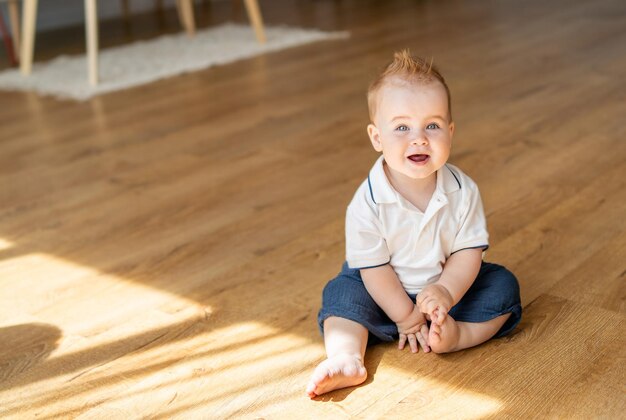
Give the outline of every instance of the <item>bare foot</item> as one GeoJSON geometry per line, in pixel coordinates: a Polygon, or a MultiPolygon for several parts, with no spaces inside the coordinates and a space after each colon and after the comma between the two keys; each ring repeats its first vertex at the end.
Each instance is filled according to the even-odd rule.
{"type": "Polygon", "coordinates": [[[429,332],[429,344],[433,352],[438,353],[445,353],[457,350],[460,334],[460,329],[458,323],[453,318],[448,315],[445,318],[442,324],[438,324],[432,321],[429,332]]]}
{"type": "Polygon", "coordinates": [[[306,389],[307,394],[311,398],[318,396],[333,390],[357,385],[365,381],[367,376],[367,372],[359,356],[347,354],[340,354],[321,362],[316,368],[306,389]]]}

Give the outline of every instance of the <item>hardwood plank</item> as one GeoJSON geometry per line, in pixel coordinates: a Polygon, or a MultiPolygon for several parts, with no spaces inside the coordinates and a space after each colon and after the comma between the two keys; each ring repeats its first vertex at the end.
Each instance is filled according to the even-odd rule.
{"type": "Polygon", "coordinates": [[[623,257],[626,253],[626,236],[623,231],[611,239],[600,249],[586,258],[571,272],[564,273],[562,279],[555,284],[549,291],[552,295],[622,313],[626,313],[626,288],[624,288],[625,281],[626,267],[623,257]]]}
{"type": "MultiPolygon", "coordinates": [[[[490,250],[487,259],[505,263],[519,277],[523,304],[532,301],[538,296],[545,293],[559,281],[565,273],[569,273],[580,265],[586,255],[594,253],[603,248],[603,244],[623,235],[623,227],[614,224],[626,210],[626,193],[623,174],[626,173],[626,164],[622,163],[615,168],[594,178],[591,184],[552,209],[490,250]],[[516,253],[511,253],[510,249],[515,249],[516,253]]],[[[599,283],[605,286],[611,284],[612,278],[601,279],[594,276],[599,283]]],[[[623,267],[622,263],[614,267],[623,267]]]]}

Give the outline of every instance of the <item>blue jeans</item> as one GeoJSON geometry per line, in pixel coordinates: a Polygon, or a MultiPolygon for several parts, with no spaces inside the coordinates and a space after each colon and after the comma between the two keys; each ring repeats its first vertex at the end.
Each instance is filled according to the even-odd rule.
{"type": "MultiPolygon", "coordinates": [[[[501,337],[512,331],[520,321],[522,311],[518,281],[512,273],[502,266],[495,264],[483,262],[477,277],[470,288],[459,302],[448,313],[455,321],[468,322],[484,322],[508,313],[512,314],[494,337],[501,337]]],[[[318,315],[319,330],[323,333],[323,323],[326,318],[334,316],[352,320],[366,327],[369,332],[369,342],[384,341],[394,341],[398,339],[398,333],[396,325],[374,301],[365,288],[359,270],[350,268],[344,263],[341,272],[324,287],[322,305],[318,315]]],[[[414,302],[416,294],[407,294],[414,302]]]]}

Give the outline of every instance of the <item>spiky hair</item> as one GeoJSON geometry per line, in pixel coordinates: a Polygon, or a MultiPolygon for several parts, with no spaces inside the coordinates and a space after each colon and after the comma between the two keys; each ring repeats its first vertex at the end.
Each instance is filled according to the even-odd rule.
{"type": "Polygon", "coordinates": [[[399,80],[411,84],[427,84],[435,82],[439,82],[444,86],[448,101],[448,112],[450,121],[452,120],[450,91],[442,75],[433,64],[433,59],[427,60],[421,57],[412,56],[408,48],[394,53],[394,58],[372,82],[369,87],[367,95],[370,118],[372,122],[376,111],[377,99],[377,94],[381,87],[390,80],[399,80]]]}

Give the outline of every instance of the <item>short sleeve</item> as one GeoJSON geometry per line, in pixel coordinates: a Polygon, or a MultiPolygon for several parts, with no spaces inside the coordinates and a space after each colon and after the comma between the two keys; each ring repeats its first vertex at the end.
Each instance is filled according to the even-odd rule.
{"type": "Polygon", "coordinates": [[[452,249],[452,253],[460,251],[464,249],[478,248],[482,248],[486,250],[489,246],[487,226],[481,198],[478,189],[475,185],[468,185],[469,193],[466,209],[461,218],[459,228],[456,235],[452,249]]]}
{"type": "Polygon", "coordinates": [[[390,260],[390,254],[382,232],[380,221],[373,210],[367,206],[355,209],[353,206],[349,206],[346,215],[346,259],[349,267],[353,269],[370,268],[387,264],[390,260]]]}

